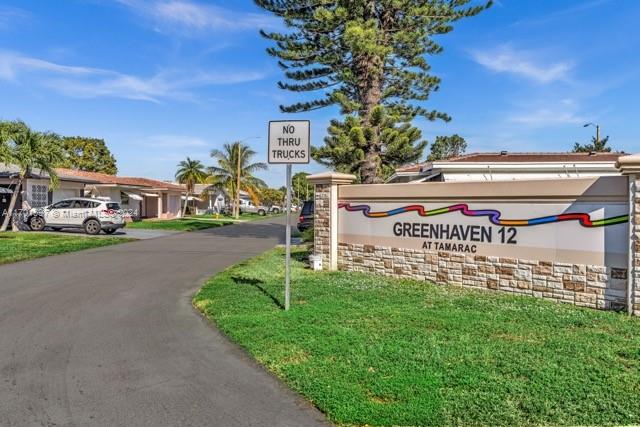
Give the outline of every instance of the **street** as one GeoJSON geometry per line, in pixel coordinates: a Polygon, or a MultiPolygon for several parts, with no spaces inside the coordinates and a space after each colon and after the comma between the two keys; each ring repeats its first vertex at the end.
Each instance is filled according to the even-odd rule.
{"type": "Polygon", "coordinates": [[[0,426],[42,425],[213,426],[289,426],[320,425],[325,423],[323,415],[308,403],[288,390],[204,320],[191,305],[192,296],[207,278],[228,266],[275,246],[284,236],[284,218],[273,219],[163,237],[0,266],[0,426]]]}

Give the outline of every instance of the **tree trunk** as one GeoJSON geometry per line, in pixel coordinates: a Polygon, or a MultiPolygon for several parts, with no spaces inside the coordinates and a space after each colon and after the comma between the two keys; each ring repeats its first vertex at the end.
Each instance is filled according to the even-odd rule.
{"type": "Polygon", "coordinates": [[[380,58],[374,57],[362,59],[361,71],[362,71],[363,84],[361,88],[361,95],[363,107],[360,113],[361,121],[364,130],[368,130],[369,137],[365,151],[365,158],[361,168],[361,174],[362,182],[368,184],[381,182],[381,178],[379,175],[380,164],[381,160],[380,155],[380,148],[379,131],[378,126],[372,123],[372,116],[374,108],[380,104],[382,96],[381,91],[380,58]]]}
{"type": "Polygon", "coordinates": [[[189,192],[187,192],[186,195],[185,199],[185,203],[183,209],[182,217],[184,218],[186,217],[187,205],[188,207],[189,192]]]}
{"type": "MultiPolygon", "coordinates": [[[[365,158],[360,169],[362,183],[382,183],[380,172],[382,147],[381,146],[379,125],[372,123],[374,109],[382,103],[382,97],[384,82],[384,73],[385,57],[374,54],[365,54],[356,60],[355,67],[356,75],[359,82],[359,95],[361,107],[359,114],[363,128],[370,134],[365,151],[365,158]]],[[[393,26],[393,10],[387,6],[384,10],[380,11],[376,7],[378,3],[374,0],[368,0],[365,5],[363,19],[368,20],[376,20],[379,33],[378,43],[386,46],[389,42],[387,30],[393,26]]]]}
{"type": "Polygon", "coordinates": [[[11,220],[13,215],[13,211],[22,187],[23,179],[22,177],[19,179],[15,189],[12,195],[9,207],[6,215],[0,228],[0,232],[4,232],[6,231],[11,220]]]}

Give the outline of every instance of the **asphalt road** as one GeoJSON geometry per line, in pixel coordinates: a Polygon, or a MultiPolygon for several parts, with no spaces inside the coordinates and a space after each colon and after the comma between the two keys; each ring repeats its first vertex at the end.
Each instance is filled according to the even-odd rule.
{"type": "Polygon", "coordinates": [[[206,278],[232,264],[276,245],[284,234],[283,219],[248,223],[142,241],[0,266],[0,426],[44,425],[49,426],[303,426],[325,424],[323,416],[309,404],[288,390],[198,315],[191,305],[192,296],[206,278]]]}
{"type": "MultiPolygon", "coordinates": [[[[97,235],[87,235],[83,229],[73,228],[67,228],[60,231],[53,231],[48,229],[37,233],[55,234],[64,235],[78,235],[86,237],[97,238],[126,237],[143,240],[169,236],[175,234],[181,233],[180,231],[166,230],[143,229],[127,228],[126,227],[117,231],[111,235],[101,233],[97,235]]],[[[29,231],[33,234],[37,232],[29,231]]]]}

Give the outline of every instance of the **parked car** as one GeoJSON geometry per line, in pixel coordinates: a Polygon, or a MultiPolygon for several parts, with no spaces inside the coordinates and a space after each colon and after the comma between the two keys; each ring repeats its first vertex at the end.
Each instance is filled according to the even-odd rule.
{"type": "Polygon", "coordinates": [[[48,227],[57,231],[63,228],[83,228],[86,234],[96,235],[103,231],[107,234],[113,234],[116,230],[126,226],[123,213],[118,203],[108,200],[85,198],[74,198],[62,200],[43,208],[32,208],[26,218],[26,222],[33,231],[41,231],[48,227]]]}
{"type": "Polygon", "coordinates": [[[268,208],[264,206],[258,206],[254,205],[252,201],[244,200],[240,200],[240,213],[255,213],[262,216],[266,215],[268,211],[268,208]]]}
{"type": "Polygon", "coordinates": [[[274,214],[278,214],[286,210],[279,206],[274,205],[270,207],[269,206],[268,212],[274,214]]]}
{"type": "Polygon", "coordinates": [[[298,230],[302,232],[312,227],[314,220],[314,201],[304,201],[300,214],[299,219],[297,226],[298,230]]]}

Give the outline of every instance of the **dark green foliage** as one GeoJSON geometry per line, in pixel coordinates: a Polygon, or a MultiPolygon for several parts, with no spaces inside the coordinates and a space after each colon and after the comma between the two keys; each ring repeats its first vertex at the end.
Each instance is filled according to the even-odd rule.
{"type": "Polygon", "coordinates": [[[314,196],[314,186],[306,178],[311,174],[304,172],[299,172],[293,175],[292,180],[293,199],[296,204],[301,205],[303,201],[308,200],[313,200],[314,196]]]}
{"type": "Polygon", "coordinates": [[[593,136],[590,144],[581,144],[576,142],[574,145],[573,152],[611,152],[613,148],[606,146],[610,136],[606,136],[605,138],[598,140],[593,136]]]}
{"type": "Polygon", "coordinates": [[[459,156],[465,152],[467,147],[467,144],[464,138],[456,134],[449,136],[438,136],[431,147],[431,152],[428,157],[428,161],[445,160],[450,158],[459,156]]]}
{"type": "Polygon", "coordinates": [[[259,194],[260,204],[268,207],[273,206],[284,206],[285,200],[285,192],[283,192],[279,189],[265,187],[260,189],[259,190],[259,194]]]}
{"type": "Polygon", "coordinates": [[[640,417],[640,319],[617,313],[591,310],[529,297],[435,285],[422,281],[400,280],[365,274],[341,272],[316,272],[303,268],[305,253],[293,251],[291,309],[285,313],[272,299],[283,301],[284,279],[284,250],[275,250],[231,268],[211,279],[194,298],[194,305],[212,319],[221,330],[296,391],[306,397],[338,425],[405,426],[518,426],[639,425],[640,417]]]}
{"type": "Polygon", "coordinates": [[[314,241],[314,227],[310,227],[302,232],[301,235],[302,241],[306,243],[313,243],[314,241]]]}
{"type": "MultiPolygon", "coordinates": [[[[275,43],[266,52],[277,58],[287,80],[278,84],[281,88],[297,92],[313,91],[320,93],[314,99],[280,107],[283,112],[296,113],[337,105],[343,115],[358,117],[365,141],[359,149],[357,168],[363,182],[380,182],[386,169],[385,162],[381,157],[387,149],[378,137],[382,132],[375,120],[374,110],[383,105],[388,115],[396,118],[395,123],[410,123],[417,115],[430,120],[440,119],[449,120],[448,114],[426,109],[420,104],[428,99],[431,92],[439,89],[440,79],[430,73],[431,68],[425,57],[441,53],[443,49],[433,38],[452,31],[454,22],[465,17],[477,15],[492,2],[469,6],[468,0],[256,0],[257,5],[283,19],[288,32],[262,32],[263,36],[275,43]]],[[[344,168],[344,163],[332,163],[332,157],[341,158],[343,147],[339,147],[336,154],[318,157],[337,169],[344,168]]]]}
{"type": "Polygon", "coordinates": [[[106,173],[114,176],[117,172],[116,160],[106,145],[105,141],[101,139],[75,136],[77,137],[61,137],[61,144],[64,158],[62,162],[56,166],[84,171],[106,173]]]}
{"type": "Polygon", "coordinates": [[[428,142],[422,139],[421,131],[408,122],[400,123],[396,122],[398,118],[385,114],[385,107],[378,106],[374,110],[374,126],[369,128],[363,126],[360,117],[353,115],[347,116],[344,121],[332,120],[328,130],[329,135],[325,139],[325,145],[312,151],[314,159],[320,163],[342,172],[356,175],[359,183],[364,181],[361,172],[361,167],[366,157],[367,144],[371,137],[371,132],[377,132],[376,138],[383,149],[379,155],[380,159],[378,170],[378,174],[383,180],[391,175],[398,166],[419,161],[428,142]]]}

